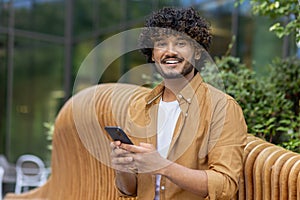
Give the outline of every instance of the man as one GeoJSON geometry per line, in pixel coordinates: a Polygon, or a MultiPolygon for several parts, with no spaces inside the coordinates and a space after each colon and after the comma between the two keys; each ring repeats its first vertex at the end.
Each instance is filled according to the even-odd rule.
{"type": "Polygon", "coordinates": [[[122,196],[136,196],[140,199],[154,200],[163,199],[232,199],[236,194],[239,183],[239,178],[243,165],[243,151],[246,141],[247,130],[241,109],[234,99],[209,85],[204,83],[197,69],[205,51],[208,50],[211,40],[211,36],[207,22],[192,8],[185,9],[165,8],[154,13],[146,22],[146,29],[141,33],[140,40],[141,45],[145,47],[142,51],[150,63],[154,63],[156,69],[164,79],[162,83],[155,88],[148,94],[140,95],[130,103],[127,124],[124,128],[132,140],[134,145],[123,144],[119,141],[111,143],[112,151],[112,164],[116,171],[116,186],[122,196]]]}

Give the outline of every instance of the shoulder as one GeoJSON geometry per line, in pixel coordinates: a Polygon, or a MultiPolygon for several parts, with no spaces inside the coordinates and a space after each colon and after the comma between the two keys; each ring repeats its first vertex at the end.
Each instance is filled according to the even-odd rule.
{"type": "Polygon", "coordinates": [[[229,105],[240,108],[240,106],[236,100],[231,96],[225,92],[207,83],[203,82],[203,84],[201,84],[202,89],[204,92],[206,101],[210,101],[212,103],[213,107],[220,106],[229,106],[229,105]]]}

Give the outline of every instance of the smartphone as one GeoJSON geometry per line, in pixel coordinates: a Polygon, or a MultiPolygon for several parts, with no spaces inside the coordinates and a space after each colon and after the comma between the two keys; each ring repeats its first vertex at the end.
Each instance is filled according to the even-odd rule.
{"type": "Polygon", "coordinates": [[[129,144],[133,144],[131,140],[130,140],[126,134],[122,129],[123,128],[121,128],[117,126],[106,126],[105,129],[113,140],[116,141],[121,141],[122,143],[129,144]]]}

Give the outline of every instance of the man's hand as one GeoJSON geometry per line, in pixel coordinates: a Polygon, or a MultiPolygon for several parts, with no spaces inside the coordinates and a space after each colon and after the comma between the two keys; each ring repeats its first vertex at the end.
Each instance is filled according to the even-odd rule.
{"type": "MultiPolygon", "coordinates": [[[[124,172],[124,168],[132,173],[133,173],[131,169],[127,169],[131,167],[137,169],[138,173],[142,173],[159,174],[165,176],[172,182],[182,188],[204,197],[208,196],[208,183],[206,171],[200,170],[191,169],[170,161],[162,157],[157,151],[153,145],[146,143],[140,143],[140,146],[134,145],[124,144],[119,142],[115,142],[111,144],[113,151],[112,150],[113,164],[124,172]]],[[[117,177],[123,177],[123,179],[117,179],[117,184],[120,189],[127,194],[133,194],[136,190],[136,181],[133,174],[125,173],[121,172],[117,173],[117,177]]]]}
{"type": "Polygon", "coordinates": [[[136,172],[134,164],[132,154],[133,156],[133,153],[124,149],[121,148],[121,142],[119,141],[115,141],[110,144],[112,150],[111,155],[112,166],[116,171],[116,185],[119,189],[121,191],[125,194],[130,195],[135,195],[137,191],[137,181],[136,172]]]}
{"type": "Polygon", "coordinates": [[[162,169],[163,169],[172,163],[172,162],[162,157],[161,156],[157,151],[153,145],[148,143],[140,143],[140,145],[139,146],[135,145],[130,145],[121,143],[119,147],[123,150],[122,152],[124,156],[124,157],[121,158],[124,159],[124,163],[127,161],[133,163],[133,167],[137,169],[139,173],[144,173],[159,174],[162,169]]]}
{"type": "Polygon", "coordinates": [[[135,173],[135,171],[133,171],[137,168],[134,166],[133,157],[133,153],[122,148],[121,145],[122,145],[120,141],[115,141],[110,144],[112,150],[111,155],[112,166],[115,170],[123,172],[131,173],[135,173]]]}

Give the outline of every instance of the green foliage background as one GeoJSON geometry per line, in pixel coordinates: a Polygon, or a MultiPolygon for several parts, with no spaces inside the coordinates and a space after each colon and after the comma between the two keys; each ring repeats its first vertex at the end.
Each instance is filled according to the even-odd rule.
{"type": "MultiPolygon", "coordinates": [[[[300,2],[297,0],[250,0],[252,11],[255,15],[266,16],[277,21],[272,25],[271,25],[269,30],[274,32],[279,38],[289,35],[295,35],[296,42],[300,43],[300,12],[299,14],[300,6],[300,2]]],[[[239,3],[242,3],[246,0],[240,0],[239,3]]]]}
{"type": "Polygon", "coordinates": [[[248,126],[248,132],[275,144],[280,145],[292,151],[300,152],[300,117],[299,113],[300,81],[300,61],[296,58],[281,59],[277,58],[268,66],[270,72],[269,76],[265,77],[257,76],[255,72],[242,63],[239,58],[228,56],[214,59],[219,70],[217,74],[213,71],[213,66],[207,65],[202,73],[205,81],[214,85],[218,80],[222,80],[224,85],[224,89],[226,93],[234,97],[243,109],[245,119],[248,126]]]}

